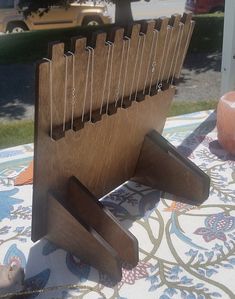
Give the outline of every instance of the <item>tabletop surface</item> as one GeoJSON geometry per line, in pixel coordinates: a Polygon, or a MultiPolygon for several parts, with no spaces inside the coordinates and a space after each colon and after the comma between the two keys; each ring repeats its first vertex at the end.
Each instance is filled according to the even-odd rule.
{"type": "Polygon", "coordinates": [[[211,177],[210,197],[199,207],[181,203],[177,197],[131,182],[125,184],[101,200],[104,205],[120,220],[123,226],[129,230],[137,237],[139,244],[140,263],[132,270],[123,269],[123,278],[119,284],[114,285],[106,275],[87,265],[67,252],[44,240],[34,243],[30,240],[32,192],[32,173],[33,145],[29,144],[0,151],[0,263],[6,265],[19,264],[25,269],[27,290],[44,290],[43,292],[30,294],[25,298],[71,298],[98,299],[102,298],[133,299],[158,299],[180,298],[184,299],[223,298],[234,298],[235,288],[234,280],[235,274],[235,157],[225,152],[217,142],[215,112],[207,111],[167,119],[164,136],[177,147],[180,152],[196,164],[211,177]]]}

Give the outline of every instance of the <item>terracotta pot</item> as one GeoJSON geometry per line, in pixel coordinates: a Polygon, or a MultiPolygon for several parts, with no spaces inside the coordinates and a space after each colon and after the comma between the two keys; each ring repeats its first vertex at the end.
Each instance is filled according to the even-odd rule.
{"type": "Polygon", "coordinates": [[[218,140],[221,146],[229,152],[235,155],[235,91],[234,91],[227,93],[223,96],[221,98],[218,104],[217,113],[217,124],[218,140]]]}

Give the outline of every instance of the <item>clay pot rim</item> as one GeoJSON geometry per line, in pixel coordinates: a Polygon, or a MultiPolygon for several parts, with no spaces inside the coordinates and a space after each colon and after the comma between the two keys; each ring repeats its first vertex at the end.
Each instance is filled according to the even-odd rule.
{"type": "Polygon", "coordinates": [[[231,91],[226,93],[221,97],[221,99],[220,100],[226,104],[230,106],[230,108],[235,108],[235,91],[231,91]]]}

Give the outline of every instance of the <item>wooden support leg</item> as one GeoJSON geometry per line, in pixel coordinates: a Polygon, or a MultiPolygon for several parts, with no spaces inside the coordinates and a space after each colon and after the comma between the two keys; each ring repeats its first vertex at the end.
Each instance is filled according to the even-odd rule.
{"type": "Polygon", "coordinates": [[[68,194],[63,202],[50,193],[48,196],[48,230],[46,238],[68,251],[79,257],[83,261],[93,266],[99,270],[108,274],[114,281],[120,281],[122,276],[121,267],[121,262],[125,262],[134,267],[138,264],[138,244],[137,240],[132,234],[125,230],[114,216],[74,177],[70,177],[68,184],[68,194]]]}
{"type": "Polygon", "coordinates": [[[203,201],[208,198],[209,195],[210,179],[204,172],[188,159],[182,156],[173,145],[172,145],[157,132],[153,131],[146,136],[142,148],[136,170],[133,180],[160,190],[168,192],[184,198],[195,203],[195,202],[199,204],[203,201]]]}
{"type": "Polygon", "coordinates": [[[91,227],[95,229],[98,234],[116,251],[121,260],[125,262],[134,267],[138,264],[138,242],[136,238],[130,233],[122,227],[118,220],[113,216],[111,212],[107,209],[74,177],[69,179],[68,190],[68,207],[71,212],[72,213],[86,223],[91,227]]]}
{"type": "Polygon", "coordinates": [[[48,199],[48,220],[47,227],[48,231],[46,237],[48,239],[54,243],[75,255],[85,262],[106,273],[115,281],[120,281],[122,276],[121,265],[116,252],[94,229],[78,218],[73,216],[53,195],[49,194],[48,199]]]}

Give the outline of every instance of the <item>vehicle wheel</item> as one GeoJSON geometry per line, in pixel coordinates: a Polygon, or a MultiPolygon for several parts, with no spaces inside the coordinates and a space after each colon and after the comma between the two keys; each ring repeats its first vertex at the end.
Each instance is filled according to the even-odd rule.
{"type": "Polygon", "coordinates": [[[100,17],[98,16],[85,16],[82,22],[82,26],[95,26],[102,25],[103,23],[100,17]]]}
{"type": "Polygon", "coordinates": [[[16,22],[8,24],[6,31],[6,33],[20,33],[28,30],[27,26],[24,23],[20,22],[16,22]]]}

